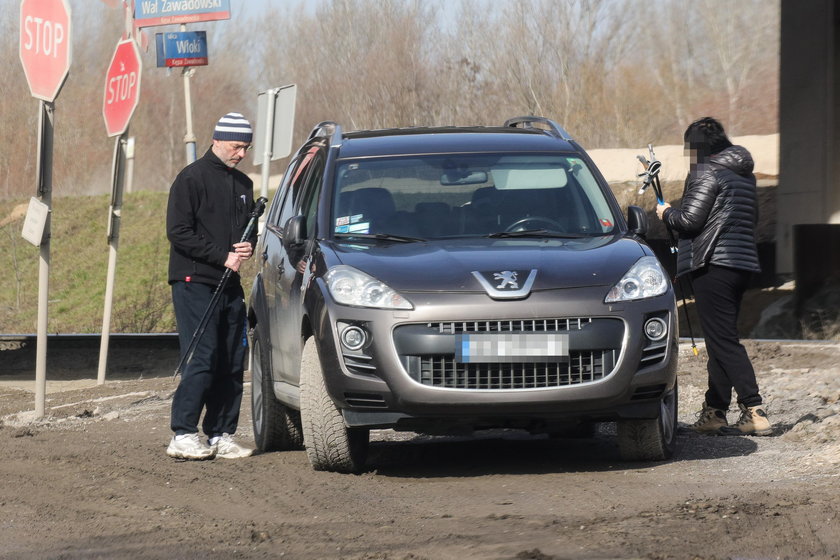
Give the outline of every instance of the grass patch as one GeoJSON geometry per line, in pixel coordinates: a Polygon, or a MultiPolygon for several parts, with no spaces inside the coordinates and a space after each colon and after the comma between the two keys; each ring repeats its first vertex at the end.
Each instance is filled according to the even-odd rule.
{"type": "MultiPolygon", "coordinates": [[[[107,229],[110,195],[97,196],[57,197],[53,199],[51,228],[48,322],[48,333],[99,333],[102,328],[109,251],[107,229]]],[[[146,332],[176,332],[167,277],[169,248],[165,232],[165,218],[168,193],[154,192],[139,192],[125,195],[122,211],[111,324],[111,331],[119,333],[146,332]]],[[[21,238],[21,231],[28,199],[0,201],[0,228],[7,250],[0,253],[0,265],[7,273],[8,281],[0,285],[0,333],[28,334],[37,332],[39,265],[39,250],[21,238]]],[[[249,292],[255,268],[252,259],[242,271],[244,289],[249,292]]]]}

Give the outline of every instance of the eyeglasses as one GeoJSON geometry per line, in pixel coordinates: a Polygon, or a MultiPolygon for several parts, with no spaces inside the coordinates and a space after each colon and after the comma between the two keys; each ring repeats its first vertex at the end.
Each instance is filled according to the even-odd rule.
{"type": "Polygon", "coordinates": [[[248,152],[252,149],[252,145],[248,144],[241,144],[237,145],[233,145],[229,147],[234,154],[242,151],[248,152]]]}

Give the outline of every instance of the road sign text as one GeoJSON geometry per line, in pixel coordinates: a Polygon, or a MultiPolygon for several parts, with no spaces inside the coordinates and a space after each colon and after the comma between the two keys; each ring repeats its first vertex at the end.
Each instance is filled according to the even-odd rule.
{"type": "Polygon", "coordinates": [[[130,98],[134,89],[137,84],[137,72],[130,72],[130,73],[118,75],[111,78],[108,83],[108,94],[105,101],[106,104],[111,104],[118,101],[124,101],[130,98]]]}
{"type": "Polygon", "coordinates": [[[34,49],[34,53],[57,58],[60,46],[64,42],[66,35],[64,27],[61,23],[50,21],[39,17],[27,16],[24,19],[24,32],[26,39],[22,45],[25,49],[30,51],[34,49]]]}

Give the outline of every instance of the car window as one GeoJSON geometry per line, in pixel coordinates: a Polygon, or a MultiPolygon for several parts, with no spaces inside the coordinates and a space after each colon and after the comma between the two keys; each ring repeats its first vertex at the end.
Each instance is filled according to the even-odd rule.
{"type": "Polygon", "coordinates": [[[291,217],[299,213],[300,205],[300,197],[303,187],[307,180],[313,159],[320,148],[315,145],[300,153],[297,159],[297,163],[289,166],[284,179],[285,191],[283,194],[282,204],[276,223],[281,229],[291,217]]]}
{"type": "Polygon", "coordinates": [[[334,233],[386,234],[432,238],[455,236],[488,235],[501,232],[541,231],[560,234],[602,235],[613,231],[616,220],[600,186],[583,159],[567,154],[459,154],[455,155],[387,157],[344,161],[338,165],[335,182],[332,221],[334,233]]]}
{"type": "Polygon", "coordinates": [[[319,151],[314,154],[310,164],[310,170],[302,190],[299,213],[306,217],[306,237],[311,238],[315,232],[317,209],[320,196],[325,163],[325,157],[322,151],[319,151]]]}
{"type": "Polygon", "coordinates": [[[280,218],[282,213],[281,210],[284,206],[285,200],[289,192],[289,186],[293,175],[292,170],[297,167],[297,158],[290,163],[278,189],[273,198],[266,221],[269,227],[273,227],[282,228],[283,223],[280,218]]]}

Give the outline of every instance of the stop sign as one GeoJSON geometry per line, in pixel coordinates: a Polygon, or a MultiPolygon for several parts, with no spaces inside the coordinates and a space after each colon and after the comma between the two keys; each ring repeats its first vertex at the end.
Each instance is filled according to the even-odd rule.
{"type": "Polygon", "coordinates": [[[106,75],[103,105],[103,114],[107,132],[109,137],[119,135],[125,132],[139,99],[142,64],[139,51],[133,39],[121,40],[117,45],[106,75]]]}
{"type": "Polygon", "coordinates": [[[71,60],[71,43],[70,10],[67,0],[22,0],[20,6],[20,38],[19,55],[30,89],[31,95],[51,103],[57,96],[68,74],[71,60]]]}

